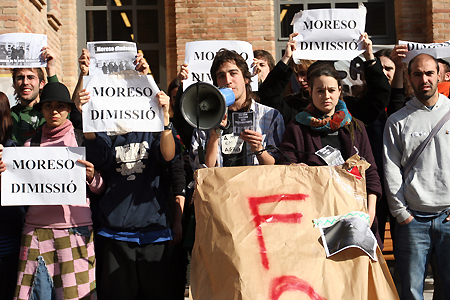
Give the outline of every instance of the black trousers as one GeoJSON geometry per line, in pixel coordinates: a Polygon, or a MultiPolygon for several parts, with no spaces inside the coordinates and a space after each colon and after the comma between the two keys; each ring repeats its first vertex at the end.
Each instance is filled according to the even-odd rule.
{"type": "Polygon", "coordinates": [[[16,287],[17,281],[18,264],[19,260],[19,252],[18,252],[11,255],[0,257],[0,299],[9,299],[9,300],[13,299],[14,293],[16,287]]]}
{"type": "Polygon", "coordinates": [[[101,236],[97,236],[101,243],[100,252],[96,252],[96,258],[101,268],[98,273],[98,298],[112,300],[116,299],[119,300],[127,299],[131,300],[138,299],[169,299],[169,281],[168,276],[169,272],[168,259],[168,242],[140,245],[136,243],[119,241],[101,236]]]}

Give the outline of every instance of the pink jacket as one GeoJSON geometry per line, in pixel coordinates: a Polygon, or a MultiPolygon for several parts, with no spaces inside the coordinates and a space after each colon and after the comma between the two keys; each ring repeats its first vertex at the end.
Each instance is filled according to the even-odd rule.
{"type": "MultiPolygon", "coordinates": [[[[67,228],[92,225],[91,214],[89,198],[87,197],[86,205],[34,205],[29,207],[26,217],[25,225],[30,227],[47,228],[67,228]]],[[[40,147],[58,146],[67,147],[77,147],[74,130],[70,120],[66,120],[66,122],[57,128],[49,129],[44,124],[40,147]]],[[[100,194],[105,187],[101,176],[96,171],[93,181],[89,185],[90,190],[95,193],[100,194]]],[[[24,146],[29,147],[31,143],[31,138],[25,142],[24,146]]]]}

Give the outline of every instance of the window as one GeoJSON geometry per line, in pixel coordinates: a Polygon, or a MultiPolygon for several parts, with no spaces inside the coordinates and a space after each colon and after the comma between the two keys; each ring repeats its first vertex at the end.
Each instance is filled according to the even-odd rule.
{"type": "Polygon", "coordinates": [[[293,26],[290,25],[294,15],[301,10],[312,9],[347,8],[358,8],[361,3],[367,8],[366,25],[366,30],[374,44],[396,44],[394,17],[394,2],[389,0],[362,0],[358,1],[344,0],[325,1],[323,0],[274,0],[275,10],[275,20],[277,59],[281,59],[283,53],[290,33],[293,31],[293,26]]]}
{"type": "Polygon", "coordinates": [[[138,51],[143,53],[151,68],[151,73],[154,77],[156,82],[163,88],[167,87],[165,56],[165,48],[164,1],[160,0],[79,0],[78,11],[78,26],[79,34],[78,49],[86,48],[86,42],[97,41],[131,41],[136,42],[138,51]]]}

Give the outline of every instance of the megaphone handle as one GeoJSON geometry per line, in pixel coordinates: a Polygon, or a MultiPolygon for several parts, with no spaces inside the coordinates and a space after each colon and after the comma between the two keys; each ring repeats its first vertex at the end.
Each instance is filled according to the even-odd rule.
{"type": "Polygon", "coordinates": [[[198,152],[199,162],[201,165],[205,164],[205,154],[203,148],[202,144],[201,146],[201,142],[199,139],[198,143],[199,141],[198,152]]]}
{"type": "Polygon", "coordinates": [[[199,84],[197,81],[196,86],[196,94],[197,106],[196,104],[197,112],[196,120],[197,126],[197,133],[198,141],[197,141],[199,146],[198,147],[198,152],[199,162],[201,165],[205,164],[205,155],[202,144],[200,138],[200,128],[199,124],[200,120],[199,121],[200,111],[200,103],[198,95],[199,93],[199,84]]]}

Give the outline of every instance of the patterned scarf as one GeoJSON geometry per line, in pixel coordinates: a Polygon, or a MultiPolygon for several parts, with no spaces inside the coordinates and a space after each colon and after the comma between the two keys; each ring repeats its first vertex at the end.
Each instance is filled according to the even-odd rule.
{"type": "Polygon", "coordinates": [[[352,120],[352,117],[350,113],[347,109],[345,102],[341,100],[339,100],[335,108],[335,112],[332,117],[324,117],[322,112],[319,111],[313,104],[309,104],[305,110],[296,115],[296,121],[304,125],[311,127],[311,129],[323,132],[333,132],[346,125],[350,124],[352,120]]]}

